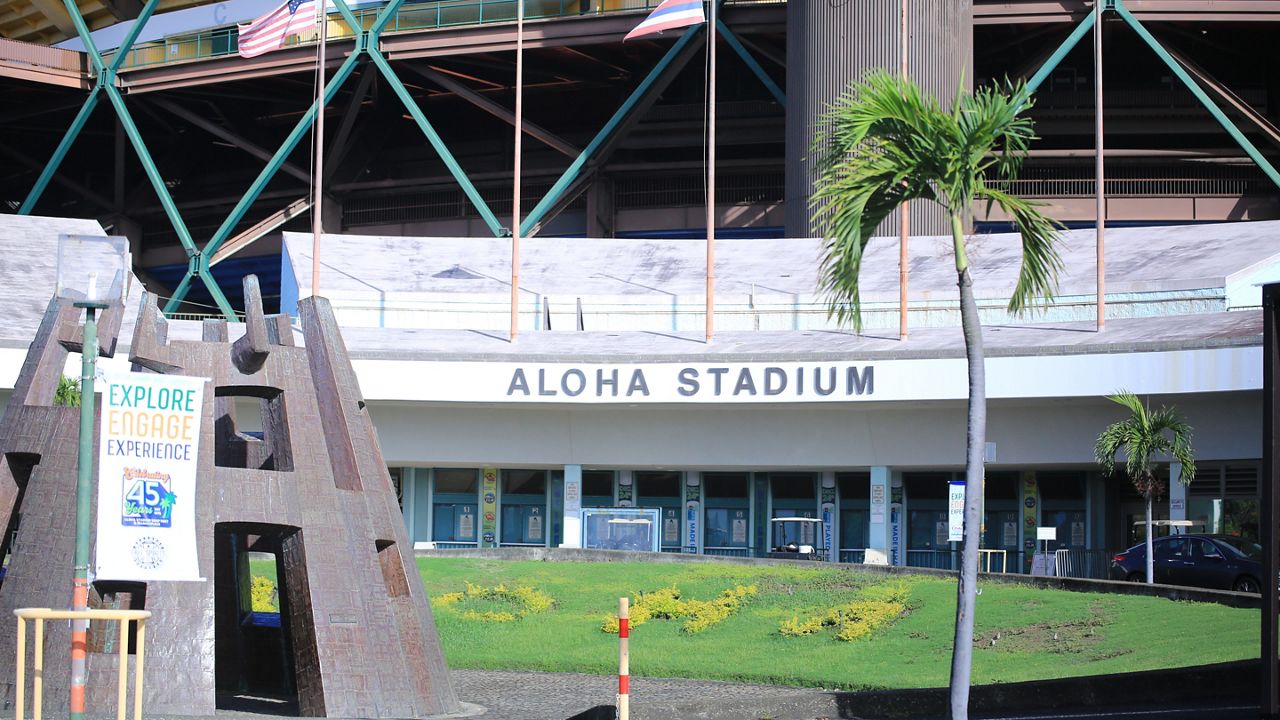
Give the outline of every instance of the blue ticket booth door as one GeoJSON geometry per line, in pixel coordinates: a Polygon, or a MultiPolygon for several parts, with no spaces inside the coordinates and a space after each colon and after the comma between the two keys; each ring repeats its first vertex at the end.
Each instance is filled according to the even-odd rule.
{"type": "Polygon", "coordinates": [[[480,524],[479,497],[479,471],[475,469],[437,469],[433,471],[432,541],[440,548],[476,546],[480,524]]]}
{"type": "Polygon", "coordinates": [[[1001,554],[988,552],[987,559],[979,562],[979,571],[996,572],[1017,572],[1023,567],[1018,535],[1019,520],[1022,516],[1019,501],[1021,482],[1020,472],[1012,471],[988,471],[985,478],[984,501],[984,523],[981,548],[985,550],[1005,551],[1001,554]]]}
{"type": "Polygon", "coordinates": [[[870,513],[870,472],[853,472],[851,473],[837,473],[836,478],[840,501],[840,513],[838,558],[840,562],[862,563],[865,559],[865,551],[870,541],[869,517],[870,513]]]}
{"type": "Polygon", "coordinates": [[[500,519],[500,546],[545,546],[548,542],[549,523],[547,517],[547,470],[517,470],[501,471],[500,519]]]}
{"type": "Polygon", "coordinates": [[[750,545],[750,478],[748,473],[707,472],[702,474],[704,493],[704,553],[710,555],[748,557],[753,554],[750,545]]]}
{"type": "Polygon", "coordinates": [[[904,491],[907,509],[907,553],[906,562],[907,566],[946,569],[957,569],[958,543],[949,542],[949,521],[948,508],[949,482],[957,476],[949,472],[903,473],[904,491]]]}
{"type": "Polygon", "coordinates": [[[1046,471],[1037,473],[1037,478],[1041,500],[1041,522],[1043,526],[1056,528],[1056,539],[1045,544],[1050,552],[1065,550],[1070,551],[1058,558],[1060,573],[1067,576],[1106,578],[1109,567],[1110,557],[1105,553],[1091,553],[1087,552],[1086,495],[1086,473],[1082,471],[1046,471]]]}
{"type": "Polygon", "coordinates": [[[682,552],[682,520],[684,507],[683,494],[684,473],[669,471],[634,471],[633,478],[637,507],[660,509],[660,546],[662,552],[682,552]]]}
{"type": "MultiPolygon", "coordinates": [[[[819,477],[817,473],[769,473],[772,498],[772,518],[791,517],[818,518],[817,493],[819,477]]],[[[823,542],[814,523],[771,523],[772,527],[769,534],[771,548],[790,544],[818,546],[823,542]]]]}

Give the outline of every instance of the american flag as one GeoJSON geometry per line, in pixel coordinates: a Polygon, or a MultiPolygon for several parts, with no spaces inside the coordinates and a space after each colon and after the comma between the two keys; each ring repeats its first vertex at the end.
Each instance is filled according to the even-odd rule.
{"type": "Polygon", "coordinates": [[[317,0],[287,0],[284,4],[246,25],[239,25],[238,53],[242,57],[251,58],[282,47],[286,37],[313,29],[317,26],[317,0]]]}
{"type": "Polygon", "coordinates": [[[624,37],[624,41],[665,31],[705,22],[702,0],[664,0],[638,25],[624,37]]]}

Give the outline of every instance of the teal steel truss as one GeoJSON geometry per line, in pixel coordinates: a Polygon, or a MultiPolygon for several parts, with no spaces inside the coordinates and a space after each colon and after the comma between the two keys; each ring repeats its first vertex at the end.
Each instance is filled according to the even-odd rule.
{"type": "Polygon", "coordinates": [[[1027,85],[1033,92],[1046,79],[1097,21],[1101,21],[1101,13],[1114,12],[1147,44],[1246,154],[1276,186],[1280,189],[1280,173],[1244,134],[1209,97],[1183,66],[1148,30],[1125,6],[1124,0],[1098,0],[1098,6],[1083,19],[1061,45],[1028,81],[1027,85]]]}

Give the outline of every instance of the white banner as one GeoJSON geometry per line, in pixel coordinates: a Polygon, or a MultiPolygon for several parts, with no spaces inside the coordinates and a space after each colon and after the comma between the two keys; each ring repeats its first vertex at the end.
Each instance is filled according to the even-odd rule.
{"type": "Polygon", "coordinates": [[[100,579],[147,581],[200,581],[195,530],[195,507],[200,429],[205,378],[141,373],[106,374],[103,384],[99,443],[96,555],[96,576],[100,579]]]}
{"type": "Polygon", "coordinates": [[[965,481],[961,480],[949,481],[948,508],[948,534],[947,541],[952,542],[963,542],[963,532],[965,497],[965,481]]]}

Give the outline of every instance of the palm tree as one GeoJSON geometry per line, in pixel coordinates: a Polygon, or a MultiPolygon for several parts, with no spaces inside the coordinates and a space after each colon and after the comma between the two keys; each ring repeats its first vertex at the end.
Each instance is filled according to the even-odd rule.
{"type": "Polygon", "coordinates": [[[1126,472],[1146,502],[1145,528],[1146,534],[1146,583],[1151,584],[1154,580],[1152,516],[1154,497],[1162,492],[1163,484],[1157,472],[1157,464],[1153,458],[1159,455],[1171,455],[1182,467],[1181,481],[1185,484],[1192,483],[1196,471],[1191,443],[1191,429],[1175,410],[1162,407],[1153,413],[1133,393],[1122,390],[1107,398],[1129,409],[1131,414],[1126,419],[1111,425],[1099,436],[1095,448],[1095,456],[1106,477],[1114,474],[1117,453],[1123,449],[1128,455],[1126,472]]]}
{"type": "Polygon", "coordinates": [[[935,98],[924,95],[911,80],[876,71],[851,86],[824,117],[814,145],[819,175],[811,205],[825,241],[820,280],[831,314],[860,330],[859,273],[863,252],[875,229],[902,201],[927,200],[940,204],[950,217],[969,380],[964,526],[950,685],[951,718],[967,719],[972,657],[986,417],[984,356],[980,321],[974,296],[965,232],[975,201],[1001,206],[1021,236],[1023,255],[1019,278],[1008,308],[1017,313],[1038,298],[1050,298],[1062,264],[1053,245],[1061,226],[1041,213],[1037,205],[1007,193],[1033,140],[1032,121],[1021,114],[1032,105],[1024,84],[982,88],[972,93],[959,91],[949,112],[935,98]]]}

